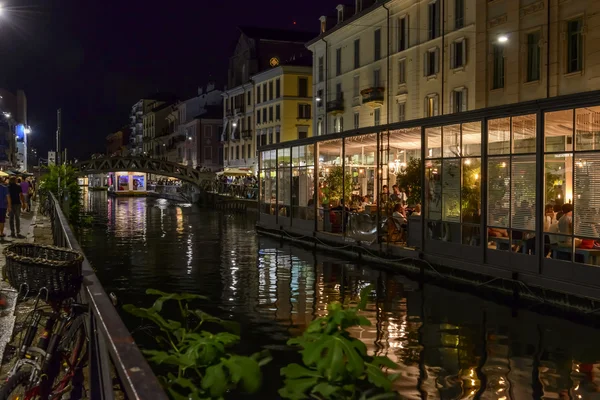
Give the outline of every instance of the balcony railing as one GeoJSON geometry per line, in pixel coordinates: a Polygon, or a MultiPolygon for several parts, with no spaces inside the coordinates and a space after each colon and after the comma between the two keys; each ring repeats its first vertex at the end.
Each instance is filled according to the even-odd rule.
{"type": "Polygon", "coordinates": [[[371,87],[361,91],[362,103],[367,105],[378,106],[382,105],[384,101],[384,93],[385,87],[371,87]]]}
{"type": "Polygon", "coordinates": [[[241,137],[244,139],[251,139],[252,137],[252,130],[245,130],[241,132],[241,137]]]}
{"type": "MultiPolygon", "coordinates": [[[[128,399],[144,399],[167,400],[168,398],[115,308],[110,297],[106,293],[88,260],[85,257],[82,266],[84,280],[78,301],[89,305],[89,315],[85,323],[86,333],[89,339],[88,351],[89,363],[89,371],[87,375],[90,398],[111,399],[124,396],[115,390],[113,372],[117,375],[121,388],[128,399]]],[[[78,251],[82,251],[55,196],[50,194],[52,206],[50,214],[54,245],[68,248],[78,251]]]]}
{"type": "Polygon", "coordinates": [[[326,103],[326,109],[327,113],[337,114],[345,112],[344,111],[344,101],[343,96],[339,96],[334,100],[332,100],[326,103]]]}

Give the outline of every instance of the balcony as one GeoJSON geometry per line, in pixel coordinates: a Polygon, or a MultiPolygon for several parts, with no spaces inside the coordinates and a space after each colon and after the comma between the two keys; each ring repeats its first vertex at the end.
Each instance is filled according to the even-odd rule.
{"type": "Polygon", "coordinates": [[[242,139],[252,139],[252,130],[245,130],[241,132],[241,135],[242,139]]]}
{"type": "Polygon", "coordinates": [[[245,112],[245,108],[242,104],[242,106],[238,106],[234,108],[234,115],[238,115],[243,113],[245,112]]]}
{"type": "Polygon", "coordinates": [[[336,115],[334,114],[339,114],[344,112],[344,103],[343,96],[339,96],[334,100],[332,100],[326,103],[326,112],[329,113],[336,115]]]}
{"type": "Polygon", "coordinates": [[[384,93],[385,87],[371,87],[361,91],[362,100],[362,104],[368,105],[373,107],[377,107],[382,105],[384,101],[384,93]]]}

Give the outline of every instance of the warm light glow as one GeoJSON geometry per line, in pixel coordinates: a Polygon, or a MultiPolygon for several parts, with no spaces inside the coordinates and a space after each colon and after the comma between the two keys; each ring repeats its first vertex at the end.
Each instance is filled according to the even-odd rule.
{"type": "Polygon", "coordinates": [[[505,35],[500,35],[497,40],[498,40],[499,43],[506,43],[508,41],[508,37],[505,35]]]}
{"type": "Polygon", "coordinates": [[[465,165],[470,165],[471,164],[471,160],[470,159],[466,159],[465,161],[465,165]]]}
{"type": "Polygon", "coordinates": [[[321,100],[321,98],[320,97],[316,97],[315,101],[316,100],[318,102],[322,101],[321,100]]]}
{"type": "Polygon", "coordinates": [[[479,176],[479,174],[475,173],[474,178],[476,179],[474,180],[478,180],[479,176]]]}
{"type": "Polygon", "coordinates": [[[359,173],[362,173],[360,174],[364,173],[364,169],[359,169],[359,173]]]}
{"type": "Polygon", "coordinates": [[[506,167],[506,163],[504,162],[502,162],[501,167],[504,168],[506,167]]]}
{"type": "Polygon", "coordinates": [[[190,137],[187,138],[191,141],[192,139],[191,135],[190,137]]]}

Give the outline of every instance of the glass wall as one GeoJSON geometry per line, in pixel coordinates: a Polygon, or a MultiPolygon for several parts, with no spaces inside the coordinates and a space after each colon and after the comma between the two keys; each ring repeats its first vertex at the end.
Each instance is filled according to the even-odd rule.
{"type": "Polygon", "coordinates": [[[344,232],[355,239],[372,242],[376,239],[376,199],[377,133],[365,135],[355,136],[344,139],[344,150],[345,160],[344,164],[345,174],[345,179],[349,181],[347,189],[349,191],[347,207],[340,207],[341,219],[347,221],[348,228],[344,232]]]}
{"type": "Polygon", "coordinates": [[[488,241],[488,248],[498,250],[531,255],[535,254],[536,192],[536,114],[519,116],[488,120],[488,215],[487,219],[488,225],[487,237],[488,241]]]}
{"type": "Polygon", "coordinates": [[[318,177],[319,181],[318,204],[318,230],[333,233],[343,233],[343,223],[340,211],[344,193],[349,198],[351,191],[351,179],[343,179],[344,173],[342,162],[342,149],[343,143],[342,139],[337,139],[320,142],[318,144],[318,177]],[[345,191],[342,184],[346,184],[346,189],[345,191]]]}
{"type": "Polygon", "coordinates": [[[479,246],[481,241],[480,237],[481,217],[481,121],[467,123],[425,128],[426,148],[425,173],[426,177],[425,200],[426,238],[473,246],[479,246]]]}
{"type": "Polygon", "coordinates": [[[292,170],[291,190],[292,212],[292,217],[297,219],[308,220],[315,220],[314,171],[314,149],[315,145],[307,145],[305,146],[297,146],[292,148],[292,162],[291,166],[292,170]]]}
{"type": "Polygon", "coordinates": [[[276,150],[261,151],[261,169],[259,177],[260,177],[260,212],[266,214],[277,215],[277,192],[276,166],[277,168],[276,159],[276,150]]]}
{"type": "Polygon", "coordinates": [[[281,217],[291,217],[291,148],[277,149],[277,163],[278,167],[277,171],[278,209],[278,215],[281,217]]]}
{"type": "Polygon", "coordinates": [[[546,256],[553,259],[595,265],[599,265],[600,246],[595,243],[599,239],[600,219],[600,106],[544,113],[544,148],[545,152],[544,175],[544,200],[545,204],[544,217],[544,251],[546,256]]]}

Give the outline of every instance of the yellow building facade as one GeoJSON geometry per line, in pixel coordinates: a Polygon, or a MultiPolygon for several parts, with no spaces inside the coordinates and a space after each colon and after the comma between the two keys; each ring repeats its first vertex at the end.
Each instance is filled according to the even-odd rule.
{"type": "Polygon", "coordinates": [[[312,119],[312,68],[307,66],[285,66],[276,66],[252,77],[254,83],[255,109],[254,117],[255,125],[254,130],[256,147],[300,139],[313,136],[312,119]]]}

